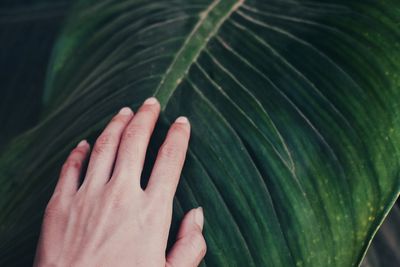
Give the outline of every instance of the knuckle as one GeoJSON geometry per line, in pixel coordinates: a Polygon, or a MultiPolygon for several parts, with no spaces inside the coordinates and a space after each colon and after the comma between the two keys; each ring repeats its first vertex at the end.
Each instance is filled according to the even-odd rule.
{"type": "Polygon", "coordinates": [[[72,210],[77,211],[82,210],[85,205],[86,202],[84,197],[82,195],[78,195],[80,196],[77,196],[71,205],[72,209],[72,210]]]}
{"type": "Polygon", "coordinates": [[[127,209],[128,207],[128,203],[125,198],[120,195],[115,195],[115,196],[111,198],[111,200],[110,204],[113,210],[119,211],[123,211],[127,209]]]}
{"type": "Polygon", "coordinates": [[[126,139],[133,139],[140,138],[146,136],[147,129],[146,129],[145,125],[135,122],[134,122],[125,130],[123,138],[126,139]]]}
{"type": "Polygon", "coordinates": [[[167,143],[167,144],[162,145],[160,149],[160,157],[163,158],[171,160],[175,160],[173,161],[180,159],[183,153],[182,153],[181,149],[177,146],[167,143]]]}
{"type": "Polygon", "coordinates": [[[157,111],[158,109],[156,105],[145,105],[141,107],[140,112],[146,113],[154,117],[156,117],[158,115],[158,111],[157,111]]]}
{"type": "Polygon", "coordinates": [[[163,220],[160,220],[160,216],[155,216],[159,210],[151,209],[152,208],[148,208],[143,210],[140,216],[138,216],[138,223],[144,228],[148,227],[152,227],[154,229],[158,228],[160,226],[160,222],[163,220]]]}
{"type": "Polygon", "coordinates": [[[80,167],[81,158],[82,160],[86,155],[86,150],[83,149],[79,147],[73,149],[67,159],[64,163],[62,167],[64,168],[73,167],[77,165],[77,167],[80,167]]]}
{"type": "Polygon", "coordinates": [[[180,138],[188,139],[189,135],[189,130],[186,126],[179,123],[176,123],[171,126],[171,131],[172,133],[180,136],[180,138]]]}
{"type": "Polygon", "coordinates": [[[69,168],[69,164],[67,160],[62,166],[60,176],[61,177],[65,176],[69,168]]]}
{"type": "Polygon", "coordinates": [[[206,255],[207,249],[207,245],[204,237],[202,237],[201,246],[200,244],[201,252],[200,254],[202,258],[203,257],[206,255]]]}
{"type": "Polygon", "coordinates": [[[59,197],[55,197],[55,195],[53,195],[51,199],[49,201],[46,207],[45,211],[48,212],[54,212],[54,211],[58,210],[58,209],[60,202],[59,197]]]}
{"type": "Polygon", "coordinates": [[[129,158],[131,158],[135,157],[139,154],[140,148],[140,146],[139,145],[134,143],[134,144],[128,146],[124,145],[125,146],[120,146],[119,150],[121,153],[123,155],[129,158]]]}
{"type": "Polygon", "coordinates": [[[115,128],[123,128],[129,119],[129,118],[125,116],[115,115],[111,120],[109,125],[111,125],[108,127],[115,128]]]}
{"type": "Polygon", "coordinates": [[[81,172],[80,171],[82,167],[82,162],[81,162],[77,160],[69,159],[63,165],[61,169],[60,176],[61,177],[63,177],[67,175],[70,171],[79,172],[81,172]]]}
{"type": "Polygon", "coordinates": [[[47,219],[47,217],[52,217],[56,216],[58,217],[64,215],[66,212],[66,207],[65,202],[61,197],[59,194],[53,194],[53,195],[46,206],[44,215],[47,219]]]}
{"type": "Polygon", "coordinates": [[[119,114],[118,114],[112,118],[110,122],[113,124],[117,123],[116,124],[126,121],[124,120],[125,118],[125,116],[119,116],[119,114]]]}
{"type": "Polygon", "coordinates": [[[166,205],[170,205],[170,202],[171,204],[173,198],[168,194],[168,190],[165,185],[161,184],[158,185],[159,188],[157,193],[155,195],[154,193],[153,199],[155,203],[154,206],[158,209],[160,205],[164,207],[166,205]]]}
{"type": "Polygon", "coordinates": [[[124,187],[116,186],[117,185],[114,186],[108,190],[105,205],[111,206],[110,207],[114,210],[125,210],[129,207],[131,203],[130,199],[128,195],[128,190],[124,187]]]}
{"type": "Polygon", "coordinates": [[[107,133],[105,132],[101,134],[96,141],[95,145],[93,149],[93,153],[98,154],[102,153],[107,151],[111,145],[113,145],[116,141],[114,136],[110,133],[107,133]]]}
{"type": "Polygon", "coordinates": [[[148,204],[148,209],[151,214],[158,214],[161,216],[167,216],[172,212],[173,206],[173,199],[175,199],[171,196],[172,195],[167,193],[167,190],[163,190],[166,192],[157,192],[157,194],[151,195],[151,197],[146,202],[147,206],[148,204]]]}
{"type": "Polygon", "coordinates": [[[80,169],[82,166],[82,162],[78,160],[72,158],[72,159],[67,160],[64,164],[63,167],[63,169],[67,170],[71,169],[80,170],[80,169]]]}
{"type": "Polygon", "coordinates": [[[155,207],[159,209],[161,206],[163,210],[167,211],[172,208],[174,199],[176,202],[176,199],[174,195],[174,189],[172,184],[167,182],[162,182],[157,184],[157,189],[152,196],[154,203],[155,207]]]}
{"type": "Polygon", "coordinates": [[[194,251],[200,255],[204,256],[206,252],[207,248],[207,246],[204,238],[201,232],[195,232],[191,237],[189,240],[189,244],[190,246],[193,250],[194,251]]]}
{"type": "Polygon", "coordinates": [[[85,154],[85,150],[80,147],[77,147],[73,149],[70,155],[70,157],[74,158],[79,157],[85,154]]]}

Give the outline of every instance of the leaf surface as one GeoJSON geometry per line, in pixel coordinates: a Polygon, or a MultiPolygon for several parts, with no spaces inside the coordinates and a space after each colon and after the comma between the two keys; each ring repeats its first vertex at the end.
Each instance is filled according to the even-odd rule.
{"type": "Polygon", "coordinates": [[[400,90],[400,33],[398,22],[400,4],[396,1],[284,1],[280,0],[258,1],[216,0],[170,1],[79,1],[71,11],[66,26],[55,47],[46,82],[46,116],[35,128],[13,141],[0,159],[1,199],[0,205],[2,226],[0,252],[0,262],[10,265],[18,260],[10,252],[22,247],[30,251],[25,242],[34,242],[36,232],[28,235],[40,221],[40,216],[26,211],[43,207],[55,181],[58,169],[70,148],[80,139],[89,136],[93,140],[112,114],[125,104],[136,108],[147,97],[154,95],[161,101],[163,112],[150,148],[150,155],[154,154],[163,138],[167,127],[178,115],[188,116],[193,128],[190,147],[175,203],[173,230],[184,212],[198,204],[204,207],[206,220],[204,229],[209,249],[203,265],[213,266],[358,266],[372,237],[399,194],[400,90]]]}

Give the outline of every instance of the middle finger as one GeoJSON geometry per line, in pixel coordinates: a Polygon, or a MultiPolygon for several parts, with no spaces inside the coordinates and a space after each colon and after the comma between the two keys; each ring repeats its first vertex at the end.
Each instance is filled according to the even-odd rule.
{"type": "Polygon", "coordinates": [[[140,108],[123,133],[117,157],[113,176],[110,181],[110,183],[117,182],[126,185],[126,183],[130,183],[140,188],[140,178],[145,158],[146,152],[150,138],[155,126],[160,110],[160,105],[156,98],[153,97],[146,100],[140,108]]]}

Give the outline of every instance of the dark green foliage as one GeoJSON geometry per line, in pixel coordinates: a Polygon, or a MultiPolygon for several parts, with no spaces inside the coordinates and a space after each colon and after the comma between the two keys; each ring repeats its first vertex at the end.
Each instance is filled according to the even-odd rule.
{"type": "MultiPolygon", "coordinates": [[[[372,237],[399,194],[400,186],[400,30],[399,25],[400,5],[399,1],[340,1],[235,0],[99,1],[76,1],[70,11],[67,3],[36,3],[48,12],[28,12],[29,23],[9,22],[25,15],[11,3],[2,10],[1,25],[5,30],[1,34],[4,63],[0,66],[11,73],[1,80],[7,99],[18,99],[15,105],[3,98],[1,115],[5,146],[0,157],[0,265],[9,266],[27,265],[31,262],[43,210],[50,195],[60,167],[69,150],[82,138],[93,140],[113,113],[126,104],[136,108],[147,96],[156,95],[162,104],[163,112],[150,148],[150,154],[155,152],[168,124],[179,115],[187,115],[193,128],[189,152],[175,203],[173,230],[184,211],[198,205],[204,206],[206,220],[205,229],[208,251],[204,264],[211,266],[355,266],[359,264],[372,237]],[[69,10],[61,35],[54,41],[64,14],[69,10]],[[23,133],[11,141],[6,140],[18,133],[23,133]],[[24,113],[12,111],[23,106],[24,113]],[[23,15],[10,16],[13,11],[23,15]],[[42,105],[37,99],[42,94],[42,105]],[[28,40],[17,46],[12,44],[28,40]],[[25,89],[24,84],[33,86],[25,89]]],[[[152,167],[149,160],[145,173],[152,167]]]]}

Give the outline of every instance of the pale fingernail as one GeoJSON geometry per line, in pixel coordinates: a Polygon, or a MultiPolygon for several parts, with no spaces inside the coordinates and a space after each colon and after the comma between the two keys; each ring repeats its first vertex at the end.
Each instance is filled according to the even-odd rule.
{"type": "Polygon", "coordinates": [[[195,223],[199,226],[201,230],[203,229],[204,221],[204,216],[203,209],[202,207],[198,207],[195,211],[194,216],[195,223]]]}
{"type": "Polygon", "coordinates": [[[147,99],[144,101],[144,104],[148,105],[152,105],[157,103],[158,101],[155,97],[151,97],[147,99]]]}
{"type": "Polygon", "coordinates": [[[124,115],[128,115],[132,114],[132,111],[129,107],[126,107],[122,108],[119,112],[119,114],[124,115]]]}
{"type": "Polygon", "coordinates": [[[178,117],[175,121],[177,123],[188,123],[189,122],[187,118],[188,117],[182,116],[178,117]]]}
{"type": "Polygon", "coordinates": [[[86,140],[82,140],[78,143],[77,147],[81,147],[86,145],[87,143],[87,141],[86,140]]]}

